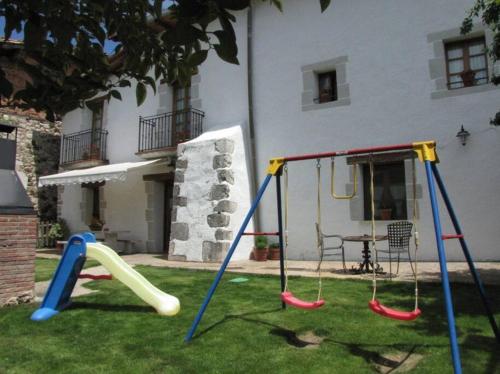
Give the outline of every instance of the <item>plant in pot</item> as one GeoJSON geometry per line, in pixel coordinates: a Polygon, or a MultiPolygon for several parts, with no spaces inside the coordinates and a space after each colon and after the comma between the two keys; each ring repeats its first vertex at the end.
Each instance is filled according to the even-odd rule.
{"type": "Polygon", "coordinates": [[[268,252],[268,244],[267,237],[265,236],[256,236],[255,241],[254,253],[254,257],[256,261],[265,261],[267,260],[268,252]]]}
{"type": "Polygon", "coordinates": [[[280,247],[279,242],[274,242],[269,245],[269,259],[272,260],[280,260],[280,247]]]}
{"type": "Polygon", "coordinates": [[[66,240],[69,236],[69,230],[64,220],[60,219],[60,220],[52,225],[47,235],[55,245],[56,249],[62,252],[63,248],[64,248],[64,244],[60,242],[57,241],[61,241],[66,240]]]}

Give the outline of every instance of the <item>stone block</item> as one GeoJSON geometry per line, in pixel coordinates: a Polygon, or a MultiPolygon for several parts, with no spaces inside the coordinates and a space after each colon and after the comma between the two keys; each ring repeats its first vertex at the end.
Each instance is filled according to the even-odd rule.
{"type": "Polygon", "coordinates": [[[229,139],[220,139],[215,142],[215,148],[217,152],[222,153],[226,153],[230,154],[233,153],[234,149],[234,141],[229,139]]]}
{"type": "Polygon", "coordinates": [[[229,200],[220,200],[214,208],[215,213],[216,212],[222,212],[233,213],[236,211],[237,207],[237,203],[229,200]]]}
{"type": "Polygon", "coordinates": [[[176,169],[187,169],[188,164],[188,160],[184,159],[177,159],[176,164],[176,169]]]}
{"type": "Polygon", "coordinates": [[[230,216],[225,214],[215,213],[216,214],[211,214],[207,216],[207,222],[210,227],[227,227],[229,224],[230,220],[230,216]]]}
{"type": "Polygon", "coordinates": [[[226,168],[230,167],[232,162],[232,158],[231,155],[227,154],[222,154],[214,156],[213,161],[213,168],[216,169],[226,168]]]}
{"type": "Polygon", "coordinates": [[[218,181],[222,183],[223,182],[227,182],[233,185],[234,183],[234,175],[232,170],[228,169],[220,169],[222,170],[217,170],[218,181]]]}
{"type": "Polygon", "coordinates": [[[183,207],[187,206],[187,197],[180,196],[176,196],[173,200],[173,203],[175,206],[179,206],[183,207]]]}
{"type": "Polygon", "coordinates": [[[230,187],[226,184],[216,184],[211,187],[210,194],[209,196],[210,200],[221,200],[229,197],[230,187]]]}
{"type": "Polygon", "coordinates": [[[174,239],[182,241],[187,241],[189,238],[189,227],[187,223],[180,223],[176,222],[171,224],[171,238],[174,239]]]}
{"type": "Polygon", "coordinates": [[[171,221],[173,222],[177,221],[177,207],[173,206],[175,207],[172,207],[171,212],[171,221]]]}
{"type": "Polygon", "coordinates": [[[178,196],[179,196],[180,192],[180,185],[178,184],[174,184],[173,189],[172,195],[174,198],[178,196]]]}
{"type": "Polygon", "coordinates": [[[217,241],[224,240],[232,240],[233,238],[233,233],[231,230],[217,229],[215,233],[215,238],[217,241]]]}
{"type": "Polygon", "coordinates": [[[204,262],[218,262],[222,260],[225,254],[229,248],[229,242],[218,242],[204,241],[202,244],[202,257],[204,262]]]}
{"type": "Polygon", "coordinates": [[[176,170],[175,173],[174,178],[174,182],[180,183],[184,182],[184,170],[176,170]]]}
{"type": "Polygon", "coordinates": [[[169,255],[168,258],[169,261],[181,261],[185,262],[186,260],[186,256],[184,255],[177,255],[171,254],[173,255],[169,255]]]}

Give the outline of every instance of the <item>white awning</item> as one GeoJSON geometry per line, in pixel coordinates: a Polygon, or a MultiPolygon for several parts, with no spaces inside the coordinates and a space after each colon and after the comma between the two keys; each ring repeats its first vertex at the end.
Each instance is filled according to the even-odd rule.
{"type": "Polygon", "coordinates": [[[151,161],[135,162],[129,162],[106,165],[85,169],[73,170],[56,174],[40,177],[38,187],[54,185],[65,185],[87,183],[100,182],[113,180],[122,181],[126,181],[127,172],[132,169],[135,169],[148,166],[160,160],[149,160],[151,161]]]}

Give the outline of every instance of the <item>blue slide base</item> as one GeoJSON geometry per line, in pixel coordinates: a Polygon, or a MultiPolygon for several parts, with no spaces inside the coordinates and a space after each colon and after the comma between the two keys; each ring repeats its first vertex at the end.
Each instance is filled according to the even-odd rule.
{"type": "Polygon", "coordinates": [[[31,315],[31,320],[36,321],[43,321],[49,319],[55,315],[59,313],[59,312],[60,311],[49,308],[41,308],[37,310],[31,315]]]}
{"type": "Polygon", "coordinates": [[[32,321],[43,321],[48,319],[57,314],[70,304],[70,297],[86,258],[86,242],[95,243],[95,236],[91,233],[84,233],[80,235],[74,235],[70,238],[50,284],[40,308],[33,313],[31,317],[32,321]]]}

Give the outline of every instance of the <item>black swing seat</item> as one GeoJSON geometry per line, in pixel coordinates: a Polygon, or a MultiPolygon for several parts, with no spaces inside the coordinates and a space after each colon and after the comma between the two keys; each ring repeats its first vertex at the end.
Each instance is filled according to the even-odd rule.
{"type": "Polygon", "coordinates": [[[318,300],[314,302],[309,302],[301,300],[295,297],[292,293],[293,292],[282,292],[281,295],[281,300],[288,305],[298,308],[303,309],[315,309],[319,308],[324,305],[325,301],[322,299],[318,300]]]}
{"type": "Polygon", "coordinates": [[[417,308],[410,312],[397,310],[389,308],[383,305],[376,299],[369,302],[369,306],[372,311],[378,314],[392,319],[406,321],[410,321],[414,320],[420,316],[421,310],[417,308]]]}

